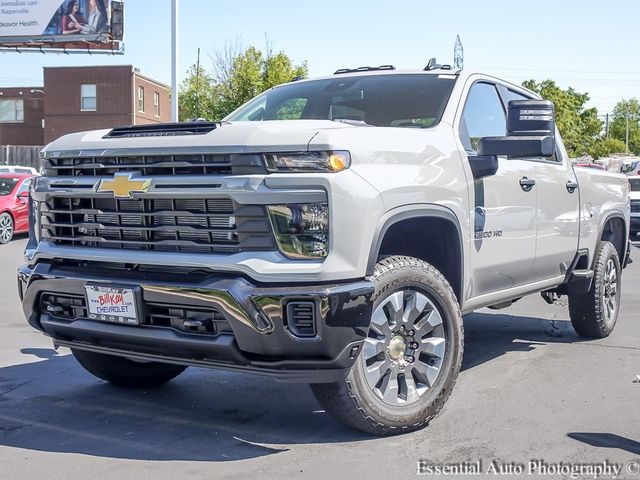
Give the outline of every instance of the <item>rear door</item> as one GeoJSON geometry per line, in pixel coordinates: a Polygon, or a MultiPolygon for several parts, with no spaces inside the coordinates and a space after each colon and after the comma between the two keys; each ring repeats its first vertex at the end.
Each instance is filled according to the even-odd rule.
{"type": "MultiPolygon", "coordinates": [[[[495,175],[474,181],[474,202],[471,206],[473,238],[470,258],[472,274],[472,297],[503,290],[527,283],[535,257],[536,237],[536,190],[528,187],[527,180],[536,172],[536,166],[531,162],[520,160],[509,160],[499,157],[499,168],[495,175]]],[[[473,83],[468,92],[459,123],[459,136],[468,157],[475,155],[479,139],[486,136],[504,136],[506,132],[506,116],[503,102],[494,83],[484,80],[473,83]]]]}

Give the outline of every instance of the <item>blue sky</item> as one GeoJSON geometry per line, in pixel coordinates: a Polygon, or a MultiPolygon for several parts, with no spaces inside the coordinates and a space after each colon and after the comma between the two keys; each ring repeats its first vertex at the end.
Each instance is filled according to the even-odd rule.
{"type": "MultiPolygon", "coordinates": [[[[368,0],[278,1],[241,0],[233,2],[217,0],[180,0],[180,75],[194,62],[200,46],[202,66],[210,65],[209,55],[233,40],[264,49],[266,35],[274,51],[283,50],[297,62],[308,60],[311,76],[330,74],[337,68],[391,63],[400,68],[422,67],[434,55],[440,62],[451,63],[456,33],[461,36],[465,52],[465,68],[485,71],[517,83],[529,78],[540,80],[550,77],[563,87],[572,86],[579,91],[588,92],[601,113],[610,112],[619,98],[640,97],[640,2],[633,0],[565,0],[526,2],[500,0],[394,1],[368,0]]],[[[126,0],[126,52],[124,56],[15,54],[0,54],[0,86],[42,84],[42,66],[77,65],[133,64],[146,74],[166,83],[170,82],[170,0],[126,0]]]]}

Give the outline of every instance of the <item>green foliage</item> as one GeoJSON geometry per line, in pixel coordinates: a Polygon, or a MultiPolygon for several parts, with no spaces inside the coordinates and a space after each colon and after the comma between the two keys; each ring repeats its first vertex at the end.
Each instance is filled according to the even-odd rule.
{"type": "Polygon", "coordinates": [[[546,99],[552,101],[555,105],[557,126],[570,156],[574,157],[587,153],[591,153],[601,136],[603,123],[598,117],[596,108],[584,108],[589,98],[588,94],[576,92],[571,86],[565,90],[557,86],[554,81],[548,80],[538,83],[533,80],[523,82],[524,87],[536,92],[546,99]]]}
{"type": "Polygon", "coordinates": [[[617,139],[623,143],[622,151],[625,152],[626,124],[627,108],[629,111],[629,152],[640,156],[640,101],[636,98],[619,101],[614,108],[612,119],[610,122],[610,136],[617,139]]]}
{"type": "MultiPolygon", "coordinates": [[[[307,62],[297,66],[293,62],[284,52],[265,56],[256,47],[250,47],[240,53],[226,52],[217,55],[217,64],[213,67],[218,73],[217,78],[208,74],[201,67],[199,86],[200,92],[196,95],[195,91],[197,70],[195,66],[191,67],[180,89],[180,120],[202,117],[209,119],[221,119],[255,96],[274,86],[291,81],[295,77],[305,78],[308,74],[307,62]]],[[[289,107],[292,111],[283,111],[280,118],[296,118],[296,113],[302,106],[293,103],[289,107]]]]}
{"type": "Polygon", "coordinates": [[[612,154],[621,153],[625,153],[625,143],[619,139],[610,137],[608,138],[602,137],[597,139],[589,150],[589,154],[595,159],[596,159],[608,156],[612,154]]]}
{"type": "Polygon", "coordinates": [[[183,121],[190,120],[196,118],[207,118],[217,107],[217,103],[219,95],[218,86],[211,75],[207,73],[203,67],[198,70],[195,64],[189,69],[187,77],[183,82],[179,89],[179,118],[183,121]]]}

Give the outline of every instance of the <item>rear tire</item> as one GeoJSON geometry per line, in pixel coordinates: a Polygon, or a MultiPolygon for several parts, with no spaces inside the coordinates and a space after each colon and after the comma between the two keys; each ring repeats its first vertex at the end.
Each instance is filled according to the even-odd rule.
{"type": "Polygon", "coordinates": [[[328,414],[354,428],[375,435],[392,435],[422,429],[442,409],[452,390],[462,363],[463,343],[462,319],[456,296],[444,276],[430,264],[416,258],[401,256],[383,258],[376,266],[372,279],[375,285],[371,326],[359,355],[344,381],[330,384],[312,384],[311,389],[319,402],[328,414]]]}
{"type": "Polygon", "coordinates": [[[0,215],[0,244],[6,244],[10,242],[13,238],[14,234],[14,222],[12,217],[9,213],[5,212],[0,215]]]}
{"type": "Polygon", "coordinates": [[[133,388],[145,388],[160,385],[169,381],[183,372],[188,367],[184,366],[152,362],[138,362],[122,357],[76,349],[72,349],[73,354],[82,367],[95,376],[101,379],[118,386],[133,388]]]}
{"type": "Polygon", "coordinates": [[[621,283],[621,266],[617,251],[611,242],[601,241],[596,252],[594,267],[594,275],[590,290],[583,294],[572,294],[568,295],[570,319],[575,330],[580,336],[590,338],[604,338],[610,335],[616,324],[620,305],[621,283]]]}

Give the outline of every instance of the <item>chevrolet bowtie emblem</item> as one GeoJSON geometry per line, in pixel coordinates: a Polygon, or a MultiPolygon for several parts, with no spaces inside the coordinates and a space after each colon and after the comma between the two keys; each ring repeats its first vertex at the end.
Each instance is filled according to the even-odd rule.
{"type": "Polygon", "coordinates": [[[143,180],[131,180],[132,173],[115,173],[113,180],[101,180],[96,192],[112,192],[115,198],[133,198],[133,193],[146,193],[151,184],[151,179],[143,180]]]}

